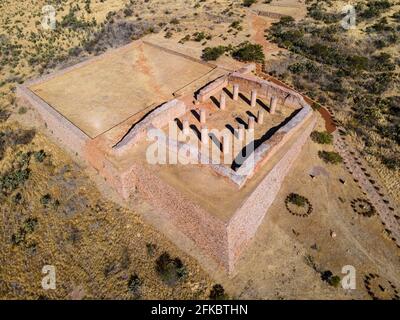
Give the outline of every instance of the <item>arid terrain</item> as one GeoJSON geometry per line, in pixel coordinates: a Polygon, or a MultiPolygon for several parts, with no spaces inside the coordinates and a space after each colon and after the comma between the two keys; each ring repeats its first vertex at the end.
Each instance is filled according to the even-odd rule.
{"type": "Polygon", "coordinates": [[[73,155],[65,151],[46,135],[46,128],[38,123],[34,109],[22,107],[16,102],[15,89],[16,85],[142,38],[164,47],[232,69],[243,66],[243,60],[235,56],[244,43],[260,44],[265,57],[264,61],[257,60],[257,75],[264,78],[275,77],[311,98],[318,118],[317,132],[334,131],[335,138],[342,137],[357,159],[358,165],[370,180],[398,223],[400,214],[399,79],[399,27],[400,5],[391,0],[387,6],[368,0],[358,1],[356,9],[360,16],[355,29],[345,30],[340,27],[341,11],[344,1],[277,0],[269,1],[215,0],[190,1],[186,0],[55,0],[57,26],[55,30],[44,30],[41,23],[44,1],[23,1],[0,0],[0,239],[0,299],[208,299],[215,284],[221,284],[227,293],[216,298],[263,299],[400,299],[400,249],[378,212],[346,161],[327,161],[321,154],[337,151],[337,143],[319,141],[314,137],[307,142],[248,249],[239,260],[235,273],[229,276],[168,221],[154,218],[154,209],[143,199],[135,198],[128,204],[120,202],[100,178],[73,155]],[[57,290],[43,290],[41,285],[43,265],[55,265],[57,272],[57,290]],[[339,283],[345,265],[355,266],[357,285],[355,290],[343,290],[339,283]],[[298,206],[288,200],[290,194],[301,195],[302,205],[298,206]],[[206,50],[218,47],[218,55],[210,60],[206,50]],[[287,15],[293,19],[265,16],[265,12],[287,15]]]}

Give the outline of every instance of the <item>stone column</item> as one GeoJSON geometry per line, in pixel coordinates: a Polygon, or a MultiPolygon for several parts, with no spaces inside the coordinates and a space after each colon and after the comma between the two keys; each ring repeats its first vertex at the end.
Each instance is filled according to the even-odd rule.
{"type": "Polygon", "coordinates": [[[188,135],[189,133],[189,121],[186,119],[184,119],[183,122],[183,126],[182,131],[184,135],[188,135]]]}
{"type": "Polygon", "coordinates": [[[237,130],[237,137],[239,141],[243,141],[244,139],[244,128],[245,130],[244,124],[239,124],[239,126],[237,130]]]}
{"type": "Polygon", "coordinates": [[[257,123],[259,124],[263,124],[264,118],[264,110],[259,110],[258,112],[257,119],[257,123]]]}
{"type": "Polygon", "coordinates": [[[239,92],[239,86],[238,84],[234,84],[233,87],[233,100],[237,101],[238,100],[239,92]]]}
{"type": "Polygon", "coordinates": [[[230,139],[227,137],[223,135],[221,137],[222,152],[225,154],[231,153],[230,152],[230,139]]]}
{"type": "Polygon", "coordinates": [[[201,129],[201,142],[204,144],[208,144],[209,139],[208,132],[208,128],[206,126],[202,126],[201,129]]]}
{"type": "Polygon", "coordinates": [[[251,93],[251,107],[255,107],[256,106],[257,98],[257,92],[256,90],[252,90],[251,93]]]}
{"type": "Polygon", "coordinates": [[[255,118],[253,117],[249,117],[248,120],[248,129],[250,130],[254,130],[255,124],[255,118]]]}
{"type": "Polygon", "coordinates": [[[270,107],[270,112],[271,114],[275,114],[277,106],[277,97],[273,96],[272,98],[271,96],[270,107]]]}
{"type": "Polygon", "coordinates": [[[226,97],[224,93],[222,91],[220,98],[220,108],[221,110],[225,110],[226,106],[226,97]]]}
{"type": "Polygon", "coordinates": [[[200,109],[200,122],[201,124],[205,124],[206,122],[206,110],[204,109],[200,109]]]}

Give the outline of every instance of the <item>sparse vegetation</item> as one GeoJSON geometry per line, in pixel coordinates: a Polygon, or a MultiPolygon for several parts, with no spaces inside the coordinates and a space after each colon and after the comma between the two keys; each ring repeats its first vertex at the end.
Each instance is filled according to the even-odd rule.
{"type": "Polygon", "coordinates": [[[298,206],[303,207],[306,205],[307,201],[307,199],[305,197],[295,193],[291,193],[290,195],[289,193],[288,200],[289,202],[298,206]]]}
{"type": "Polygon", "coordinates": [[[142,282],[137,274],[132,274],[129,279],[128,284],[128,289],[134,299],[138,299],[140,297],[141,293],[141,288],[142,282]]]}
{"type": "Polygon", "coordinates": [[[333,142],[333,137],[330,133],[326,132],[313,131],[311,134],[311,139],[315,142],[321,144],[332,144],[333,142]]]}
{"type": "Polygon", "coordinates": [[[390,13],[394,4],[390,1],[378,1],[374,0],[358,1],[356,7],[358,27],[362,26],[364,33],[356,38],[349,32],[344,31],[337,22],[341,18],[337,11],[325,1],[309,0],[308,5],[308,15],[304,20],[297,22],[290,18],[283,18],[268,31],[268,38],[293,54],[286,70],[282,69],[278,74],[297,88],[322,104],[332,106],[342,120],[340,124],[350,133],[357,137],[357,147],[375,167],[382,165],[393,172],[384,174],[387,179],[392,179],[399,174],[399,143],[398,134],[399,113],[387,105],[392,105],[391,101],[397,100],[395,92],[398,85],[398,69],[399,53],[389,49],[398,43],[397,11],[390,13]]]}
{"type": "Polygon", "coordinates": [[[319,157],[327,163],[334,164],[339,164],[343,162],[343,160],[341,156],[336,152],[332,151],[319,151],[318,153],[319,157]]]}
{"type": "Polygon", "coordinates": [[[156,260],[156,270],[158,274],[165,283],[171,286],[174,286],[181,279],[186,275],[186,269],[181,260],[177,258],[172,259],[167,252],[163,252],[156,260]]]}
{"type": "Polygon", "coordinates": [[[228,298],[222,285],[218,284],[215,284],[212,288],[210,292],[209,298],[212,300],[227,300],[228,298]]]}
{"type": "Polygon", "coordinates": [[[243,6],[248,7],[252,6],[255,2],[256,3],[257,0],[243,0],[243,6]]]}

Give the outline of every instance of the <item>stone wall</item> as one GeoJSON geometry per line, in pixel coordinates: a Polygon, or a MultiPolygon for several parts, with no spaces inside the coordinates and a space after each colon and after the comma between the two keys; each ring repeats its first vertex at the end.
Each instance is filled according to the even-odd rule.
{"type": "Polygon", "coordinates": [[[254,77],[255,76],[241,74],[237,72],[235,72],[229,75],[229,84],[239,84],[239,92],[249,92],[254,89],[257,90],[257,95],[264,98],[268,100],[272,97],[278,98],[278,104],[285,105],[296,109],[308,105],[300,94],[292,90],[276,84],[272,82],[254,77]]]}
{"type": "Polygon", "coordinates": [[[254,12],[260,16],[268,17],[270,18],[279,20],[280,19],[283,17],[287,17],[288,15],[278,13],[269,11],[265,11],[259,10],[254,12]]]}
{"type": "MultiPolygon", "coordinates": [[[[135,185],[151,202],[157,208],[169,217],[175,225],[179,227],[185,235],[189,236],[202,250],[227,270],[230,274],[234,273],[235,265],[240,255],[256,232],[266,213],[280,189],[282,183],[308,138],[316,123],[316,119],[307,117],[308,123],[297,139],[293,141],[290,148],[237,210],[227,224],[194,204],[187,198],[143,167],[133,167],[131,178],[136,180],[129,185],[135,185]]],[[[168,143],[169,148],[176,149],[183,146],[183,143],[168,139],[163,143],[168,143]]],[[[198,161],[203,161],[200,153],[193,152],[198,161]]],[[[191,149],[197,149],[194,145],[191,149]]]]}
{"type": "Polygon", "coordinates": [[[83,156],[85,147],[85,145],[92,139],[73,124],[57,111],[26,87],[22,85],[17,85],[16,92],[18,103],[24,104],[28,104],[34,107],[44,121],[49,132],[65,146],[78,155],[83,156]]]}
{"type": "Polygon", "coordinates": [[[113,147],[116,153],[120,154],[127,150],[139,142],[145,139],[147,132],[150,127],[161,128],[168,124],[171,121],[182,116],[186,113],[186,107],[185,103],[177,99],[175,99],[168,102],[157,108],[151,112],[143,119],[140,122],[136,123],[130,131],[113,147]]]}
{"type": "Polygon", "coordinates": [[[222,76],[209,84],[202,89],[201,89],[196,98],[200,102],[204,102],[210,98],[212,96],[217,94],[217,93],[222,91],[228,84],[228,80],[227,76],[222,76]]]}
{"type": "Polygon", "coordinates": [[[228,246],[226,226],[225,223],[192,202],[191,199],[185,196],[170,185],[161,179],[149,169],[141,165],[133,165],[132,170],[135,174],[131,176],[135,180],[134,184],[141,195],[146,199],[157,209],[160,214],[167,216],[174,225],[178,228],[187,236],[194,241],[197,246],[224,268],[228,270],[228,246]]]}
{"type": "Polygon", "coordinates": [[[192,145],[169,138],[165,141],[159,141],[159,143],[165,143],[167,148],[178,154],[178,150],[183,150],[184,147],[188,150],[188,154],[187,158],[193,160],[193,163],[206,164],[211,170],[228,179],[240,188],[242,188],[248,180],[256,173],[258,169],[270,159],[297,131],[312,115],[312,108],[306,105],[286,124],[281,128],[269,139],[254,150],[253,157],[248,157],[236,172],[229,167],[222,164],[213,164],[208,154],[202,154],[201,149],[197,146],[192,145]]]}
{"type": "Polygon", "coordinates": [[[281,185],[298,155],[313,129],[317,120],[314,118],[306,128],[299,136],[286,153],[272,169],[236,212],[227,225],[229,253],[229,266],[228,270],[232,272],[239,257],[242,252],[256,232],[270,206],[273,202],[280,189],[281,185]]]}

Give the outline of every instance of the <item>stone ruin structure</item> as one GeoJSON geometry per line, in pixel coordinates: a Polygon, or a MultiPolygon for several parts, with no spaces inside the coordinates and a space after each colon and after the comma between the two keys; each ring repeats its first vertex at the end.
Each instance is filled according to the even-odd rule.
{"type": "MultiPolygon", "coordinates": [[[[74,123],[66,112],[62,113],[57,109],[64,101],[52,104],[52,83],[62,78],[67,81],[73,74],[107,59],[115,58],[117,54],[149,50],[155,56],[164,49],[139,41],[131,45],[73,67],[18,86],[17,91],[19,104],[30,105],[37,111],[40,121],[44,121],[48,132],[63,146],[78,156],[99,173],[120,196],[128,201],[133,194],[138,194],[145,199],[163,216],[188,237],[205,253],[230,273],[234,272],[235,266],[240,255],[252,239],[278,192],[282,183],[317,122],[311,108],[299,93],[252,75],[255,66],[250,64],[237,71],[228,71],[223,67],[206,65],[210,69],[177,92],[172,92],[170,100],[139,111],[94,137],[88,134],[74,123]],[[218,157],[231,152],[233,160],[239,155],[232,150],[229,140],[243,142],[250,132],[254,137],[251,149],[240,165],[233,162],[214,163],[206,152],[217,145],[218,157]],[[185,158],[186,163],[149,163],[148,149],[156,143],[159,147],[164,145],[168,158],[178,154],[180,159],[185,158]],[[211,135],[213,128],[228,129],[228,135],[219,137],[211,135]],[[154,132],[159,135],[157,139],[151,136],[154,132]],[[171,135],[172,127],[178,135],[171,135]],[[192,140],[186,141],[190,135],[192,140]]],[[[193,63],[195,68],[204,68],[203,62],[177,54],[184,63],[193,63]]],[[[153,56],[148,56],[148,67],[157,62],[153,56]]],[[[146,75],[155,79],[159,76],[154,72],[146,75]]],[[[168,50],[161,53],[165,57],[166,53],[174,55],[168,50]]],[[[57,92],[57,100],[64,91],[57,92]]],[[[89,112],[97,112],[94,105],[89,112]]],[[[171,56],[171,62],[178,58],[171,56]]],[[[149,69],[140,68],[138,72],[149,69]]],[[[131,100],[132,108],[136,102],[131,100]]]]}

